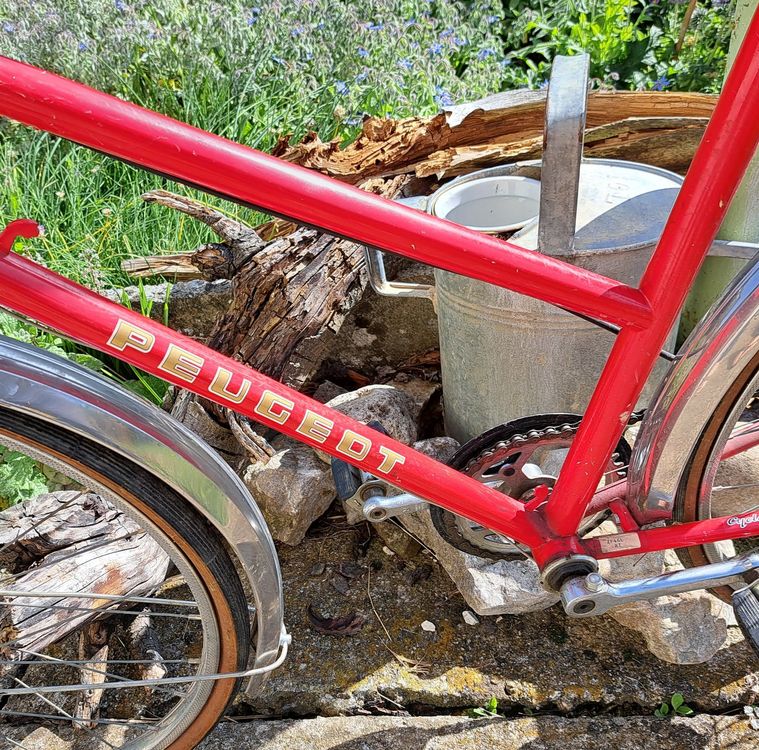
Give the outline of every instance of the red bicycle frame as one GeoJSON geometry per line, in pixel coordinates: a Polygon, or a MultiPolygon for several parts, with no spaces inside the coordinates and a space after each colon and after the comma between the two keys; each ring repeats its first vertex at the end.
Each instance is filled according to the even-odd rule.
{"type": "Polygon", "coordinates": [[[23,257],[9,252],[11,234],[33,234],[28,223],[14,223],[0,239],[0,304],[88,346],[114,355],[170,382],[223,404],[265,425],[350,462],[399,487],[531,547],[538,565],[572,554],[588,554],[600,559],[755,535],[750,525],[730,524],[724,518],[580,540],[576,533],[600,482],[602,473],[721,223],[742,176],[759,142],[759,13],[752,22],[654,254],[637,289],[552,258],[427,215],[120,100],[58,76],[6,58],[0,58],[0,114],[216,195],[444,269],[488,282],[619,325],[621,329],[553,491],[546,502],[526,505],[487,487],[243,365],[138,314],[125,309],[23,257]]]}

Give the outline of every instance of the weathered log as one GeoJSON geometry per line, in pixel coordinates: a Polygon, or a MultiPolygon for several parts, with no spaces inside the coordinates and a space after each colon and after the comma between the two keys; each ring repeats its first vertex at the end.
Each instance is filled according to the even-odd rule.
{"type": "Polygon", "coordinates": [[[11,574],[1,584],[6,593],[0,605],[1,657],[10,662],[22,658],[25,651],[40,651],[115,606],[102,596],[147,596],[163,582],[169,566],[169,558],[162,548],[129,517],[96,494],[70,491],[46,494],[17,505],[0,514],[0,541],[3,567],[11,574]],[[62,596],[41,596],[46,592],[64,592],[62,596]]]}
{"type": "MultiPolygon", "coordinates": [[[[196,201],[160,191],[153,191],[143,198],[181,211],[208,224],[224,242],[220,244],[204,245],[193,253],[188,262],[205,278],[234,278],[234,300],[230,310],[218,321],[208,344],[219,352],[232,356],[289,385],[301,388],[319,365],[324,344],[319,335],[327,328],[337,330],[345,315],[362,293],[366,283],[361,273],[363,266],[363,249],[360,245],[303,228],[264,245],[254,230],[232,220],[225,222],[222,214],[196,201]]],[[[392,179],[367,182],[363,187],[386,197],[395,197],[407,180],[400,175],[392,179]]]]}
{"type": "MultiPolygon", "coordinates": [[[[79,669],[82,684],[102,684],[107,680],[109,641],[111,630],[107,622],[95,621],[80,630],[79,639],[79,660],[87,661],[79,669]]],[[[81,691],[77,694],[77,701],[74,713],[73,728],[79,731],[90,730],[98,727],[99,709],[104,693],[104,689],[92,689],[81,691]]]]}
{"type": "MultiPolygon", "coordinates": [[[[699,144],[708,121],[704,118],[629,118],[629,119],[586,129],[584,155],[588,157],[621,159],[640,162],[682,173],[686,171],[699,144]]],[[[475,170],[511,162],[542,158],[543,140],[542,135],[518,141],[462,146],[434,152],[423,160],[403,167],[404,173],[412,168],[417,178],[434,176],[438,179],[445,179],[468,173],[475,170]]]]}
{"type": "MultiPolygon", "coordinates": [[[[408,165],[420,162],[436,152],[469,146],[503,145],[542,137],[546,92],[512,91],[456,107],[432,117],[417,117],[400,120],[366,118],[362,132],[354,142],[342,149],[338,141],[322,142],[314,134],[292,146],[287,138],[282,138],[273,153],[281,158],[317,170],[345,181],[355,183],[374,176],[387,176],[408,170],[408,165]]],[[[591,92],[588,101],[587,126],[591,128],[631,118],[709,118],[717,97],[703,94],[666,92],[591,92]]]]}

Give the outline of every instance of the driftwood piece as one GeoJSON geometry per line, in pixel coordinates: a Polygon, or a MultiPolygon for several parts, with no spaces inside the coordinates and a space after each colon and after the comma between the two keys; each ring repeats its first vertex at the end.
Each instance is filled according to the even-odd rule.
{"type": "Polygon", "coordinates": [[[153,539],[139,529],[136,523],[96,494],[69,491],[42,495],[15,506],[0,514],[0,544],[3,548],[2,564],[13,576],[1,584],[8,594],[0,604],[0,631],[4,645],[0,650],[3,658],[10,661],[21,658],[25,649],[38,652],[82,626],[113,605],[97,595],[146,596],[156,589],[165,578],[169,563],[168,556],[153,539]],[[69,596],[40,596],[46,592],[76,592],[69,596]]]}
{"type": "MultiPolygon", "coordinates": [[[[234,284],[234,300],[229,312],[219,320],[210,337],[209,345],[218,351],[241,360],[268,375],[296,388],[303,387],[318,366],[325,345],[320,335],[326,328],[337,330],[344,317],[363,292],[366,283],[361,273],[364,261],[362,246],[303,228],[264,245],[254,230],[234,221],[226,225],[221,219],[222,214],[196,201],[161,191],[154,191],[144,196],[146,200],[173,208],[207,223],[223,240],[222,244],[204,245],[193,253],[188,261],[203,278],[232,277],[234,284]]],[[[392,179],[367,182],[363,187],[386,197],[393,198],[406,183],[406,177],[400,176],[392,179]]]]}
{"type": "MultiPolygon", "coordinates": [[[[152,621],[150,608],[146,608],[134,618],[129,628],[130,644],[130,658],[139,663],[139,675],[136,679],[162,679],[168,672],[161,654],[161,645],[152,621]]],[[[147,686],[144,691],[149,695],[155,689],[147,686]]]]}
{"type": "MultiPolygon", "coordinates": [[[[621,159],[640,162],[682,173],[686,171],[699,144],[708,120],[704,118],[631,118],[586,129],[584,155],[588,157],[621,159]]],[[[521,140],[504,143],[490,143],[457,147],[434,152],[423,160],[403,167],[404,172],[412,169],[417,177],[434,176],[438,179],[445,179],[468,173],[475,170],[511,162],[542,158],[543,139],[541,135],[521,140]]]]}
{"type": "MultiPolygon", "coordinates": [[[[86,662],[79,669],[82,684],[102,684],[107,680],[109,641],[111,630],[107,622],[95,621],[80,630],[79,639],[79,659],[86,662]]],[[[73,728],[80,731],[95,729],[98,725],[99,709],[105,690],[93,688],[85,691],[80,691],[77,695],[77,701],[74,713],[73,728]]]]}
{"type": "MultiPolygon", "coordinates": [[[[362,132],[354,142],[341,150],[338,140],[324,143],[313,133],[300,143],[292,145],[287,138],[282,138],[273,152],[281,158],[322,172],[345,181],[355,183],[372,177],[396,174],[440,151],[468,146],[482,146],[495,143],[503,145],[542,137],[545,106],[545,92],[516,91],[495,95],[431,117],[417,117],[400,120],[366,118],[362,132]]],[[[587,126],[591,128],[631,118],[655,118],[670,117],[709,118],[717,97],[703,94],[666,92],[591,92],[588,101],[587,126]]]]}

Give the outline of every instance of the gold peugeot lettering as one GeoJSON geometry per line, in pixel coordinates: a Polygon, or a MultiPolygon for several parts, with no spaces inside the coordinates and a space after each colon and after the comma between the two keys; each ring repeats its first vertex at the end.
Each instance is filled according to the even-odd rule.
{"type": "Polygon", "coordinates": [[[158,368],[187,382],[192,383],[200,373],[205,361],[203,358],[185,350],[180,347],[170,344],[164,357],[158,368]]]}
{"type": "Polygon", "coordinates": [[[356,460],[362,460],[367,456],[372,445],[370,440],[350,430],[346,430],[336,448],[337,451],[347,456],[356,460]]]}
{"type": "Polygon", "coordinates": [[[239,387],[235,393],[230,389],[233,373],[225,368],[219,367],[209,387],[209,391],[220,397],[237,404],[241,403],[245,398],[250,388],[251,384],[250,379],[242,378],[239,387]]]}
{"type": "Polygon", "coordinates": [[[150,333],[126,321],[119,319],[113,332],[108,342],[108,345],[120,351],[124,351],[128,347],[147,353],[151,350],[155,342],[155,337],[150,333]]]}
{"type": "Polygon", "coordinates": [[[295,405],[295,403],[268,390],[264,390],[258,403],[254,410],[258,414],[279,424],[284,424],[291,415],[291,412],[295,405]]]}
{"type": "Polygon", "coordinates": [[[334,422],[311,411],[307,410],[301,423],[295,431],[320,443],[324,443],[331,433],[334,426],[334,422]]]}

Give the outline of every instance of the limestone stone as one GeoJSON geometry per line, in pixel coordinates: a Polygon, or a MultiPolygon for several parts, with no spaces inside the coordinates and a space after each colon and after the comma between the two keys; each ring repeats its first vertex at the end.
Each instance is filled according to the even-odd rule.
{"type": "MultiPolygon", "coordinates": [[[[559,716],[541,716],[512,718],[472,719],[461,716],[360,716],[267,721],[258,720],[223,722],[198,746],[199,750],[289,750],[296,748],[315,750],[479,750],[483,748],[502,750],[595,750],[611,746],[617,750],[638,750],[643,747],[654,747],[659,750],[754,750],[757,745],[757,733],[743,717],[699,715],[662,721],[650,716],[597,716],[570,718],[559,716]]],[[[60,737],[50,731],[18,726],[4,729],[5,737],[30,750],[100,750],[121,746],[124,729],[119,727],[74,737],[70,729],[59,730],[60,737]]]]}
{"type": "MultiPolygon", "coordinates": [[[[609,611],[609,615],[622,625],[641,633],[650,651],[663,661],[680,664],[695,664],[709,661],[728,640],[728,627],[733,621],[732,610],[728,605],[707,591],[695,591],[683,594],[633,602],[616,607],[609,611]]],[[[627,579],[653,576],[683,568],[673,550],[619,558],[607,561],[601,566],[601,571],[610,581],[619,581],[627,579]]]]}
{"type": "Polygon", "coordinates": [[[290,545],[296,545],[302,540],[311,524],[326,511],[336,495],[329,465],[322,462],[309,447],[293,442],[287,447],[279,451],[266,463],[261,462],[251,463],[243,473],[245,484],[259,505],[274,538],[290,545]]]}
{"type": "Polygon", "coordinates": [[[168,322],[170,327],[195,338],[204,339],[208,337],[218,317],[226,311],[232,300],[232,283],[228,279],[209,282],[200,279],[169,284],[147,284],[142,287],[130,286],[120,290],[108,290],[104,295],[115,301],[121,303],[126,295],[132,308],[139,311],[141,307],[141,298],[146,299],[152,303],[150,314],[155,320],[162,320],[164,315],[164,304],[168,312],[168,322]]]}
{"type": "Polygon", "coordinates": [[[402,516],[402,524],[428,548],[432,550],[436,558],[448,574],[470,607],[479,615],[521,614],[546,608],[558,601],[558,597],[540,587],[538,569],[532,561],[494,561],[464,553],[445,542],[435,529],[428,511],[424,510],[417,513],[402,516]]]}

